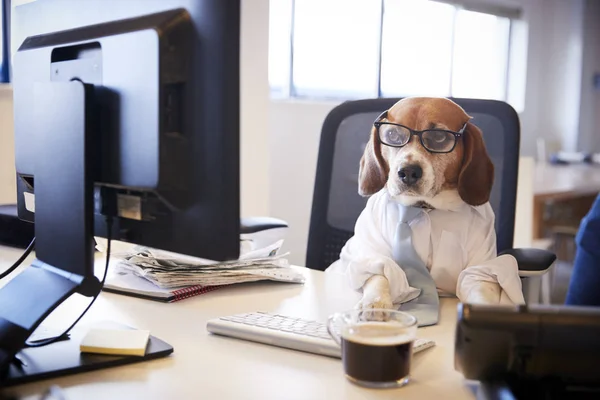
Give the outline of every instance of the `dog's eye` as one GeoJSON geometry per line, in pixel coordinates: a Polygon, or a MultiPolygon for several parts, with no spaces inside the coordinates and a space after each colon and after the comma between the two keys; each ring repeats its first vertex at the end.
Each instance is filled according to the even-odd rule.
{"type": "Polygon", "coordinates": [[[383,142],[390,145],[402,145],[406,143],[409,133],[403,128],[398,126],[390,125],[382,125],[380,128],[380,137],[383,142]]]}
{"type": "Polygon", "coordinates": [[[395,143],[400,142],[401,136],[400,138],[400,134],[397,130],[393,129],[390,129],[392,130],[388,130],[386,134],[386,139],[390,142],[391,142],[395,143]]]}
{"type": "Polygon", "coordinates": [[[424,132],[423,136],[423,140],[425,147],[432,151],[443,152],[448,151],[454,147],[455,138],[453,134],[449,132],[432,130],[424,132]]]}
{"type": "Polygon", "coordinates": [[[448,139],[446,134],[445,132],[435,131],[429,136],[431,136],[430,139],[431,140],[437,143],[440,143],[448,139]]]}

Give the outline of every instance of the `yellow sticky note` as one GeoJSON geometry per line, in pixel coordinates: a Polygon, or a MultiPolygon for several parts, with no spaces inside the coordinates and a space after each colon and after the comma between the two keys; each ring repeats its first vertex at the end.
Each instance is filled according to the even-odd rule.
{"type": "Polygon", "coordinates": [[[83,353],[93,353],[113,355],[127,355],[144,356],[150,335],[149,331],[144,330],[114,329],[91,329],[82,340],[80,344],[80,351],[83,353]]]}

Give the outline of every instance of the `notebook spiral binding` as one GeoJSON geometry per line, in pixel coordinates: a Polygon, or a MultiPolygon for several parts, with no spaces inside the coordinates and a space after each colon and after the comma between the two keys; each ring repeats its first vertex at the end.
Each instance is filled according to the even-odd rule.
{"type": "Polygon", "coordinates": [[[192,297],[210,292],[227,286],[229,285],[215,285],[213,286],[193,286],[180,289],[173,291],[174,298],[170,301],[172,302],[179,301],[187,298],[192,297]]]}

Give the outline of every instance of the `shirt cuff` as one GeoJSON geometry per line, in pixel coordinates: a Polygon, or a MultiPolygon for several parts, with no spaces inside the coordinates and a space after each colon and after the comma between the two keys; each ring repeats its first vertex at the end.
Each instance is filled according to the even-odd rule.
{"type": "Polygon", "coordinates": [[[409,301],[419,296],[421,290],[409,286],[405,273],[394,261],[388,258],[369,258],[354,260],[348,263],[347,271],[351,286],[356,290],[360,290],[368,279],[375,275],[382,275],[388,280],[392,302],[398,304],[409,301]]]}
{"type": "Polygon", "coordinates": [[[520,277],[519,278],[518,265],[515,258],[510,255],[503,255],[495,258],[467,268],[460,273],[457,283],[457,296],[463,302],[467,302],[468,298],[474,296],[474,293],[481,292],[482,287],[490,288],[490,285],[482,285],[483,282],[499,284],[500,296],[484,296],[483,302],[494,304],[525,304],[520,277]]]}

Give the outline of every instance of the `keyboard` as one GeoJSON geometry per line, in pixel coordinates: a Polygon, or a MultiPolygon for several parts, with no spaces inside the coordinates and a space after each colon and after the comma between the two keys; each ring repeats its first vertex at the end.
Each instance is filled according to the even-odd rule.
{"type": "MultiPolygon", "coordinates": [[[[211,333],[285,348],[337,358],[341,358],[341,349],[328,333],[325,324],[314,321],[270,313],[255,312],[228,316],[212,319],[207,322],[207,330],[211,333]]],[[[418,337],[413,345],[413,354],[434,346],[435,341],[418,337]]]]}

